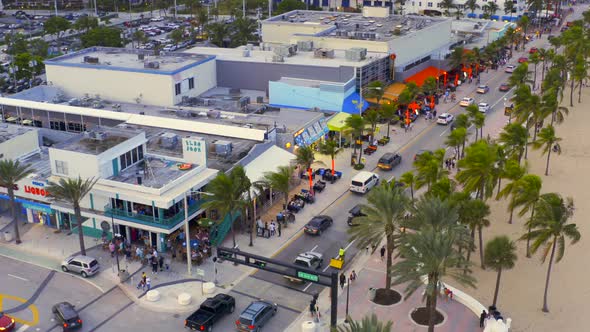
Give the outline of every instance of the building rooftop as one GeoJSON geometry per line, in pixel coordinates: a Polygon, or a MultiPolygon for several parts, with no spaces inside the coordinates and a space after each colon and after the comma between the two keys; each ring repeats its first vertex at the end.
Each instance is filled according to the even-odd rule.
{"type": "MultiPolygon", "coordinates": [[[[119,174],[108,178],[110,180],[130,184],[136,184],[153,188],[161,188],[173,181],[188,173],[186,170],[180,170],[178,166],[180,164],[185,164],[174,160],[168,159],[164,156],[149,154],[145,154],[143,162],[140,162],[119,172],[119,174]],[[141,178],[141,183],[138,182],[138,178],[141,178]]],[[[194,169],[197,165],[191,164],[191,169],[194,169]]]]}
{"type": "Polygon", "coordinates": [[[54,146],[55,148],[64,150],[96,155],[100,154],[140,134],[140,132],[133,130],[120,128],[106,127],[102,126],[102,127],[97,126],[88,131],[71,138],[54,146]]]}
{"type": "MultiPolygon", "coordinates": [[[[251,47],[251,50],[246,49],[250,46],[242,46],[230,49],[226,48],[195,47],[185,50],[184,53],[199,54],[205,54],[215,56],[217,60],[248,62],[259,63],[272,63],[292,65],[318,66],[321,67],[338,67],[345,66],[353,67],[365,65],[389,55],[385,53],[369,52],[364,60],[356,61],[346,59],[344,50],[334,50],[334,57],[330,58],[324,57],[320,58],[316,57],[313,51],[304,51],[298,50],[296,54],[283,57],[282,62],[274,62],[273,57],[277,54],[271,50],[263,50],[259,47],[251,47]]],[[[349,76],[346,80],[350,79],[349,76]]]]}
{"type": "Polygon", "coordinates": [[[414,15],[391,15],[388,17],[366,17],[359,13],[340,13],[320,11],[314,11],[296,10],[267,19],[263,23],[283,23],[296,25],[319,25],[326,26],[326,30],[321,31],[317,36],[323,36],[335,38],[364,40],[387,41],[397,37],[407,35],[424,28],[447,20],[447,18],[438,18],[414,15]]]}
{"type": "Polygon", "coordinates": [[[204,62],[215,59],[213,57],[199,54],[173,53],[167,53],[163,52],[156,56],[153,52],[142,50],[134,50],[122,48],[92,47],[50,59],[44,61],[46,65],[57,65],[101,69],[139,72],[157,74],[165,74],[170,75],[180,72],[204,62]]]}
{"type": "Polygon", "coordinates": [[[36,129],[29,127],[22,126],[9,124],[0,122],[0,143],[2,143],[9,140],[13,138],[24,134],[30,131],[36,130],[36,129]]]}

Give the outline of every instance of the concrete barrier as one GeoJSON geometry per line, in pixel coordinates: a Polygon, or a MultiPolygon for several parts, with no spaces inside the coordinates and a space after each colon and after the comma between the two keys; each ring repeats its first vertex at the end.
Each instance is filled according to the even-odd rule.
{"type": "Polygon", "coordinates": [[[159,300],[160,298],[160,292],[157,290],[151,290],[146,293],[146,300],[151,302],[155,302],[159,300]]]}
{"type": "Polygon", "coordinates": [[[9,231],[5,231],[4,234],[4,240],[7,242],[9,242],[13,240],[13,236],[11,232],[9,231]]]}
{"type": "Polygon", "coordinates": [[[186,293],[182,293],[178,295],[177,299],[179,304],[185,306],[190,304],[192,300],[192,296],[190,294],[186,293]]]}
{"type": "MultiPolygon", "coordinates": [[[[445,283],[442,283],[443,287],[448,288],[453,294],[453,299],[460,303],[469,309],[474,313],[476,317],[479,317],[483,310],[487,310],[487,308],[480,303],[471,296],[456,288],[445,283]]],[[[427,284],[428,282],[427,276],[422,276],[422,280],[424,284],[427,284]]],[[[442,293],[442,288],[441,291],[442,293]]]]}
{"type": "Polygon", "coordinates": [[[215,284],[211,282],[207,282],[203,284],[203,293],[206,294],[211,294],[215,292],[215,288],[216,288],[215,284]]]}
{"type": "Polygon", "coordinates": [[[301,332],[315,332],[316,330],[316,323],[312,321],[304,321],[301,325],[301,332]]]}

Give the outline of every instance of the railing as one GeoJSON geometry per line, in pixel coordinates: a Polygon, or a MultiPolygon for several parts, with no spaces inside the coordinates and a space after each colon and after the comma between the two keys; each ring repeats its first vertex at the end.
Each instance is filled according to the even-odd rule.
{"type": "MultiPolygon", "coordinates": [[[[152,216],[131,212],[121,209],[113,208],[108,205],[104,207],[104,214],[107,216],[138,223],[145,225],[162,228],[169,229],[181,222],[184,221],[185,215],[184,209],[181,210],[173,216],[165,218],[155,218],[152,216]]],[[[189,204],[188,211],[189,216],[200,209],[203,202],[202,199],[189,204]]]]}
{"type": "Polygon", "coordinates": [[[214,246],[220,245],[227,235],[230,229],[232,224],[237,218],[241,216],[241,212],[237,211],[233,211],[232,216],[233,220],[230,220],[229,214],[226,214],[222,222],[212,227],[210,231],[211,244],[214,246]]]}

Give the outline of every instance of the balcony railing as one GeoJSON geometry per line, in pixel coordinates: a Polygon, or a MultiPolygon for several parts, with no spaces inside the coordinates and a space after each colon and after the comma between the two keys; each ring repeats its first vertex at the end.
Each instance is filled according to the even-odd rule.
{"type": "MultiPolygon", "coordinates": [[[[167,229],[171,229],[179,223],[184,221],[185,215],[184,209],[181,210],[173,216],[165,218],[164,217],[158,218],[154,218],[153,216],[131,212],[121,209],[113,208],[109,205],[104,207],[104,214],[107,216],[128,221],[150,226],[167,229]]],[[[203,202],[201,199],[197,201],[193,201],[189,206],[188,211],[189,216],[199,210],[203,202]]]]}

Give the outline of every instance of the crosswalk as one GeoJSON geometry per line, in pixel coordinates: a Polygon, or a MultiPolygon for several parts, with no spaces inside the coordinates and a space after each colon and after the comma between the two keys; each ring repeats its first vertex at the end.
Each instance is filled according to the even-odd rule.
{"type": "Polygon", "coordinates": [[[23,332],[28,331],[26,330],[30,327],[28,325],[24,324],[20,326],[16,331],[17,332],[23,332]]]}

